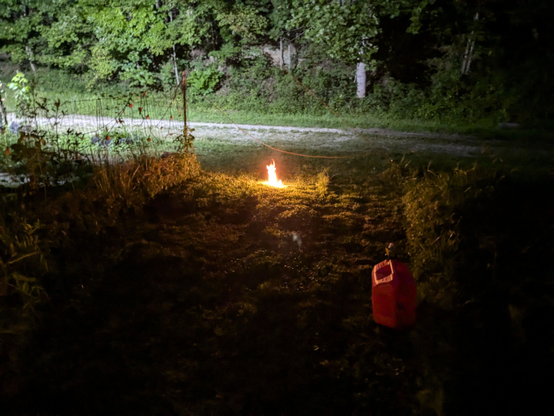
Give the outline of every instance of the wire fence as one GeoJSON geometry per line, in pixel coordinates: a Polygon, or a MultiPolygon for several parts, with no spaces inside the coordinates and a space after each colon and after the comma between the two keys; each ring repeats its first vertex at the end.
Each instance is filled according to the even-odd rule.
{"type": "MultiPolygon", "coordinates": [[[[145,91],[122,96],[108,96],[89,99],[62,102],[58,101],[36,100],[28,111],[31,116],[13,119],[9,129],[15,133],[23,129],[31,129],[79,136],[93,144],[102,144],[107,147],[113,144],[130,144],[142,139],[164,141],[171,141],[189,134],[183,118],[186,107],[183,102],[183,95],[178,92],[187,93],[182,84],[165,96],[145,91]]],[[[310,155],[288,151],[271,146],[252,136],[231,119],[230,116],[205,95],[201,94],[212,106],[247,136],[262,145],[275,151],[297,156],[310,158],[343,159],[365,155],[374,152],[368,152],[347,156],[332,156],[310,155]]],[[[296,82],[340,120],[356,135],[369,141],[367,137],[349,123],[292,74],[285,70],[296,82]]]]}
{"type": "Polygon", "coordinates": [[[40,99],[34,102],[28,110],[28,115],[24,117],[18,117],[13,113],[9,114],[9,123],[8,128],[14,133],[31,129],[62,134],[66,133],[87,138],[93,141],[128,140],[139,138],[163,139],[167,140],[177,136],[182,133],[184,129],[182,99],[176,93],[171,97],[151,96],[147,90],[133,95],[101,97],[97,98],[62,102],[51,100],[40,99]]]}

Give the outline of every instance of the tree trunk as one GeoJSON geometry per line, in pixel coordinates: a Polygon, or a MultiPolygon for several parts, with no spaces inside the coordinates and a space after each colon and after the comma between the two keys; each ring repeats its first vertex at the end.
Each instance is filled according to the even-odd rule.
{"type": "MultiPolygon", "coordinates": [[[[36,72],[36,69],[33,62],[33,54],[31,48],[28,46],[25,47],[27,53],[31,68],[33,72],[36,72]]],[[[24,10],[23,15],[25,18],[27,15],[27,10],[28,10],[27,6],[24,6],[24,10]]]]}
{"type": "Polygon", "coordinates": [[[174,70],[176,78],[176,84],[179,85],[179,78],[177,65],[176,60],[176,54],[175,45],[173,45],[173,52],[174,70]]]}
{"type": "MultiPolygon", "coordinates": [[[[358,62],[356,70],[357,92],[357,97],[361,99],[365,98],[366,94],[366,77],[365,64],[362,62],[358,62]]],[[[363,56],[363,51],[366,43],[365,39],[362,39],[362,50],[358,53],[363,56]]]]}
{"type": "Polygon", "coordinates": [[[33,54],[31,48],[28,46],[26,46],[26,50],[31,68],[33,72],[36,72],[36,70],[35,66],[33,62],[33,54]]]}
{"type": "MultiPolygon", "coordinates": [[[[176,85],[179,85],[180,82],[179,77],[177,65],[176,60],[176,53],[175,44],[173,44],[173,56],[174,70],[176,78],[176,85]]],[[[173,11],[169,10],[169,14],[170,22],[172,22],[172,12],[173,11]]],[[[158,2],[156,2],[157,7],[158,6],[158,2]]],[[[170,6],[171,8],[171,4],[170,2],[170,6]]]]}
{"type": "Polygon", "coordinates": [[[3,98],[1,92],[2,91],[1,86],[2,85],[0,82],[0,130],[1,130],[5,129],[8,125],[7,112],[5,107],[3,103],[3,98]]]}
{"type": "Polygon", "coordinates": [[[357,97],[361,99],[365,97],[366,95],[366,77],[365,64],[361,62],[357,64],[356,78],[357,82],[357,97]]]}
{"type": "Polygon", "coordinates": [[[281,37],[280,39],[280,48],[279,52],[280,64],[280,68],[283,69],[283,42],[281,37]]]}
{"type": "Polygon", "coordinates": [[[288,65],[290,71],[292,67],[292,57],[291,48],[291,44],[289,41],[288,50],[288,54],[289,63],[288,65]]]}
{"type": "Polygon", "coordinates": [[[464,75],[467,75],[469,71],[471,62],[472,60],[472,55],[474,44],[475,42],[473,38],[474,32],[472,31],[468,39],[464,56],[462,63],[461,73],[464,75]]]}
{"type": "MultiPolygon", "coordinates": [[[[469,71],[472,60],[473,51],[475,43],[475,35],[473,30],[468,39],[464,56],[462,63],[462,67],[461,72],[464,75],[468,75],[469,71]]],[[[474,15],[474,20],[478,20],[479,16],[478,12],[474,15]]]]}

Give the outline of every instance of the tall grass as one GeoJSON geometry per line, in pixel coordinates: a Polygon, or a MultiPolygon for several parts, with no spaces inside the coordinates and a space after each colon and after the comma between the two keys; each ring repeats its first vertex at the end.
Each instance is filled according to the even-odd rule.
{"type": "Polygon", "coordinates": [[[176,185],[198,176],[200,172],[200,167],[193,154],[185,153],[181,154],[173,154],[163,158],[144,155],[140,155],[135,159],[120,163],[104,163],[94,166],[92,181],[95,189],[95,194],[109,206],[121,206],[127,208],[133,207],[140,208],[144,203],[158,194],[176,185]]]}
{"type": "MultiPolygon", "coordinates": [[[[33,317],[26,312],[31,310],[46,297],[41,278],[48,273],[48,248],[67,245],[67,233],[73,225],[89,235],[96,235],[128,212],[140,211],[143,205],[158,194],[199,175],[200,166],[194,155],[177,143],[163,150],[175,150],[160,157],[161,151],[150,137],[138,137],[135,133],[131,143],[125,142],[132,132],[124,131],[104,137],[93,144],[90,136],[72,130],[64,132],[56,127],[44,129],[31,122],[18,132],[5,131],[2,136],[2,152],[0,156],[0,169],[12,181],[7,188],[0,188],[1,207],[0,230],[0,298],[8,299],[11,306],[0,308],[4,332],[19,334],[31,328],[27,324],[33,317]]],[[[58,118],[61,106],[58,100],[50,107],[46,99],[39,108],[49,117],[53,108],[58,118]]],[[[36,110],[26,117],[31,121],[38,115],[36,110]]]]}
{"type": "MultiPolygon", "coordinates": [[[[228,80],[233,89],[225,87],[214,93],[199,94],[191,91],[188,104],[189,120],[199,122],[229,123],[229,119],[211,104],[214,103],[228,114],[234,122],[241,124],[274,125],[302,127],[322,127],[347,129],[351,126],[359,128],[385,128],[403,131],[421,132],[425,131],[494,134],[499,133],[490,121],[481,121],[475,124],[448,122],[443,122],[421,118],[404,118],[379,108],[365,108],[360,102],[356,105],[343,105],[328,103],[341,115],[342,121],[319,102],[307,94],[290,79],[277,85],[294,84],[294,91],[301,96],[291,96],[293,91],[288,89],[265,93],[254,97],[249,90],[243,90],[253,80],[228,80]],[[279,96],[270,102],[268,96],[279,96]],[[302,106],[290,105],[302,101],[302,106]]],[[[104,82],[89,90],[85,82],[76,76],[71,76],[60,71],[40,69],[35,75],[28,76],[36,82],[36,98],[58,99],[63,103],[68,114],[97,115],[98,111],[96,100],[101,99],[105,102],[103,110],[105,115],[114,117],[128,98],[138,97],[142,91],[130,88],[124,84],[119,84],[104,82]]],[[[169,119],[170,113],[176,118],[180,118],[178,109],[182,108],[182,98],[179,91],[175,101],[175,88],[164,91],[148,91],[149,106],[148,113],[152,119],[169,119]]],[[[15,103],[9,91],[7,91],[6,103],[9,111],[15,110],[15,103]]],[[[263,83],[254,80],[257,89],[263,89],[263,83]]],[[[3,74],[4,83],[9,82],[10,75],[3,74]]],[[[245,74],[235,73],[234,77],[245,78],[245,74]]],[[[324,102],[329,101],[322,96],[324,102]]]]}

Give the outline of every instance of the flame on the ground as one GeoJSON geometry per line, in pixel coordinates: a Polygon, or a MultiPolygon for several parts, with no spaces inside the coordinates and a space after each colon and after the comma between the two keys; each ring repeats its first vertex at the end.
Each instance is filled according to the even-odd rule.
{"type": "Polygon", "coordinates": [[[267,165],[268,175],[268,180],[267,182],[263,182],[264,184],[276,187],[282,188],[286,187],[282,182],[281,180],[277,180],[276,169],[275,161],[273,159],[271,165],[267,165]]]}

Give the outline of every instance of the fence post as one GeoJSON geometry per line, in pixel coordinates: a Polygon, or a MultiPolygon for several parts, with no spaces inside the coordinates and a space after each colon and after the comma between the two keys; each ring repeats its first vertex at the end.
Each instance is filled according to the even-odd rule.
{"type": "Polygon", "coordinates": [[[186,103],[186,80],[185,73],[183,70],[182,75],[182,80],[181,84],[183,97],[183,109],[184,127],[183,134],[186,138],[188,133],[187,128],[187,118],[186,113],[187,107],[186,109],[187,104],[186,103]]]}

